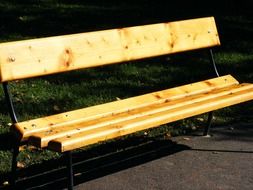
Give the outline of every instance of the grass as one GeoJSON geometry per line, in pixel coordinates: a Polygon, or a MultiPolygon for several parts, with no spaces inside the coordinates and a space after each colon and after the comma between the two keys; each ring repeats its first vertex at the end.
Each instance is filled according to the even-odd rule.
{"type": "MultiPolygon", "coordinates": [[[[250,40],[253,30],[253,19],[246,16],[248,9],[245,7],[238,10],[239,16],[224,16],[220,10],[216,12],[211,9],[197,12],[186,9],[187,5],[180,10],[167,12],[168,5],[163,1],[154,3],[143,0],[136,3],[132,1],[88,1],[30,0],[23,3],[14,0],[0,2],[0,19],[1,23],[0,30],[0,41],[7,41],[80,32],[140,24],[151,23],[204,16],[209,15],[215,15],[220,33],[222,47],[215,49],[215,56],[221,75],[229,73],[235,76],[241,81],[253,82],[252,64],[253,58],[253,44],[250,40]]],[[[211,67],[208,62],[208,57],[205,51],[166,56],[119,65],[76,71],[33,79],[11,82],[11,88],[13,93],[14,101],[20,120],[24,120],[98,104],[158,90],[213,77],[211,67]]],[[[10,121],[3,98],[3,93],[0,89],[0,176],[9,173],[11,153],[10,154],[11,141],[9,137],[9,125],[10,121]]],[[[204,125],[203,120],[206,116],[200,116],[166,125],[162,127],[135,134],[140,136],[147,135],[153,137],[170,134],[175,135],[181,135],[204,125]]],[[[251,102],[218,111],[215,120],[216,125],[230,124],[236,122],[252,122],[253,103],[251,102]]],[[[29,167],[35,164],[41,163],[46,160],[59,158],[61,155],[50,151],[34,149],[25,145],[19,157],[19,161],[25,167],[29,167]]],[[[180,4],[174,4],[175,8],[180,4]]]]}

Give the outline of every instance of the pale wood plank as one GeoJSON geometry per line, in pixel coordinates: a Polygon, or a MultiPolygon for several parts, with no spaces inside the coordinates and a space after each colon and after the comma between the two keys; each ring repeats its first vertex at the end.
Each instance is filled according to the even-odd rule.
{"type": "Polygon", "coordinates": [[[153,105],[147,106],[140,108],[131,110],[123,113],[117,114],[87,122],[78,123],[78,124],[62,126],[57,128],[53,128],[48,131],[40,133],[35,133],[30,140],[33,145],[40,147],[46,147],[48,144],[48,142],[56,138],[60,138],[65,136],[72,135],[82,132],[82,134],[86,133],[86,135],[97,133],[111,129],[111,127],[130,120],[147,116],[153,114],[155,114],[166,111],[173,110],[176,108],[182,107],[182,108],[188,105],[200,102],[205,101],[227,95],[237,93],[241,91],[249,90],[253,90],[253,84],[243,84],[239,85],[234,85],[229,87],[211,91],[212,92],[194,95],[171,101],[159,103],[153,105]]]}
{"type": "Polygon", "coordinates": [[[233,93],[199,102],[196,102],[186,106],[177,108],[173,110],[165,111],[126,121],[111,126],[108,130],[104,130],[97,132],[92,133],[87,135],[87,132],[81,132],[77,134],[55,139],[49,143],[48,148],[58,152],[62,152],[78,148],[109,139],[118,137],[138,131],[162,125],[163,124],[190,117],[222,108],[233,105],[253,99],[253,93],[252,89],[248,89],[242,91],[233,93]]]}
{"type": "Polygon", "coordinates": [[[0,43],[0,80],[1,82],[31,77],[44,75],[72,70],[86,68],[138,59],[179,52],[215,46],[220,44],[216,25],[213,17],[202,18],[148,25],[108,30],[69,35],[45,38],[4,43],[0,43]]]}
{"type": "Polygon", "coordinates": [[[90,107],[77,110],[54,115],[22,122],[16,124],[15,128],[19,133],[21,139],[26,140],[30,136],[35,133],[52,130],[51,129],[67,125],[72,125],[80,123],[113,115],[129,111],[135,109],[155,104],[174,100],[195,94],[206,93],[216,89],[228,87],[239,83],[230,74],[225,76],[216,78],[194,83],[161,91],[147,94],[123,100],[107,103],[100,105],[90,107]]]}

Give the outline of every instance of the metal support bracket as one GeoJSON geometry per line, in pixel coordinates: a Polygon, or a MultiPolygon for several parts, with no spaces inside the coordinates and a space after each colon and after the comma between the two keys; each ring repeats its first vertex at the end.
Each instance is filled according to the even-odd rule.
{"type": "Polygon", "coordinates": [[[211,112],[209,112],[207,122],[207,126],[205,127],[203,135],[206,136],[210,135],[209,134],[210,129],[212,124],[213,115],[213,111],[211,112]]]}
{"type": "Polygon", "coordinates": [[[9,83],[5,82],[3,84],[3,88],[5,97],[7,104],[9,112],[12,122],[12,123],[16,123],[18,122],[17,118],[13,104],[11,95],[9,91],[8,84],[9,83]]]}
{"type": "Polygon", "coordinates": [[[214,58],[212,49],[209,49],[209,55],[210,59],[209,57],[211,63],[212,63],[216,76],[219,77],[220,75],[217,68],[216,63],[214,58]]]}
{"type": "Polygon", "coordinates": [[[67,172],[68,186],[68,190],[73,190],[74,183],[73,180],[73,169],[72,156],[72,152],[70,151],[68,151],[64,154],[66,154],[66,166],[67,172]]]}
{"type": "MultiPolygon", "coordinates": [[[[14,141],[13,144],[12,161],[10,179],[10,183],[11,189],[15,189],[16,184],[17,172],[17,157],[19,153],[19,149],[20,141],[14,134],[13,137],[14,141]]],[[[13,104],[12,98],[11,94],[9,90],[8,84],[9,83],[6,82],[2,83],[3,87],[3,89],[4,93],[8,108],[9,114],[11,118],[13,124],[18,122],[17,118],[13,104]]]]}
{"type": "MultiPolygon", "coordinates": [[[[211,126],[213,118],[213,111],[211,112],[209,112],[207,122],[207,126],[205,127],[203,135],[206,136],[208,136],[211,126]]],[[[209,58],[211,63],[212,63],[214,71],[217,77],[220,77],[220,75],[217,68],[216,63],[214,58],[212,49],[209,49],[209,58]]]]}
{"type": "Polygon", "coordinates": [[[11,189],[15,189],[16,185],[17,173],[17,158],[19,153],[19,149],[20,141],[14,137],[15,138],[14,141],[13,147],[12,158],[11,173],[10,179],[10,183],[11,189]]]}

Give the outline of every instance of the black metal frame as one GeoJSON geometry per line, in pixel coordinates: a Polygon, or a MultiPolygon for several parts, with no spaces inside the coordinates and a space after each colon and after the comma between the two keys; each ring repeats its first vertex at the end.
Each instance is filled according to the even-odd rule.
{"type": "Polygon", "coordinates": [[[2,83],[5,97],[8,107],[8,110],[13,124],[18,122],[18,121],[15,111],[13,104],[11,95],[9,90],[8,83],[9,82],[4,82],[2,83]]]}
{"type": "Polygon", "coordinates": [[[213,53],[212,49],[209,49],[209,58],[211,63],[212,63],[215,73],[217,77],[220,77],[220,75],[217,68],[213,53]]]}
{"type": "Polygon", "coordinates": [[[68,183],[68,190],[73,190],[74,183],[73,176],[74,178],[73,169],[72,154],[72,152],[71,151],[67,151],[66,153],[65,151],[66,159],[66,167],[67,171],[68,183]]]}
{"type": "MultiPolygon", "coordinates": [[[[15,135],[13,137],[13,142],[12,161],[11,169],[10,180],[9,178],[11,189],[15,189],[16,184],[17,172],[17,159],[19,152],[19,147],[21,143],[19,138],[15,135]]],[[[18,121],[13,103],[11,94],[9,88],[8,82],[3,82],[2,84],[6,102],[7,102],[8,109],[11,120],[13,125],[18,122],[18,121]]],[[[73,182],[73,176],[74,178],[73,171],[72,157],[72,153],[73,152],[69,151],[65,153],[66,157],[66,167],[67,171],[68,187],[69,190],[73,190],[74,183],[73,182]]]]}
{"type": "MultiPolygon", "coordinates": [[[[213,118],[213,111],[212,111],[208,113],[207,125],[206,126],[203,133],[204,136],[208,136],[209,134],[210,129],[212,124],[213,118]]],[[[209,49],[209,57],[210,61],[212,64],[214,70],[217,77],[221,76],[220,75],[217,68],[213,54],[213,53],[212,49],[209,49]]]]}
{"type": "MultiPolygon", "coordinates": [[[[19,153],[20,140],[17,136],[13,135],[13,142],[12,159],[11,171],[10,182],[11,188],[15,188],[16,177],[17,165],[17,157],[19,153]]],[[[7,103],[9,114],[13,125],[18,122],[18,120],[15,111],[13,103],[11,94],[9,90],[8,82],[3,82],[2,85],[3,85],[3,89],[5,97],[5,99],[7,103]]]]}

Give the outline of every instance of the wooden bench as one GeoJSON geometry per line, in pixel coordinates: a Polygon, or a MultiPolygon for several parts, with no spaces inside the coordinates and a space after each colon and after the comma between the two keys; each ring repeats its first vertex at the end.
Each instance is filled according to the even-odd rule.
{"type": "Polygon", "coordinates": [[[209,113],[209,123],[204,131],[206,135],[210,127],[212,116],[212,111],[253,99],[253,84],[240,83],[230,75],[219,76],[210,48],[221,45],[213,16],[181,21],[147,25],[77,34],[4,43],[0,43],[0,81],[2,82],[11,118],[13,123],[12,128],[17,137],[17,145],[13,152],[12,183],[15,183],[16,159],[20,142],[28,142],[40,148],[46,148],[54,151],[66,153],[68,160],[67,166],[68,170],[69,189],[73,189],[73,175],[71,151],[92,144],[154,127],[207,112],[209,113]],[[204,48],[210,49],[211,61],[218,77],[194,83],[130,98],[58,114],[19,122],[16,117],[7,82],[28,78],[75,70],[125,62],[140,59],[193,50],[204,48]]]}

